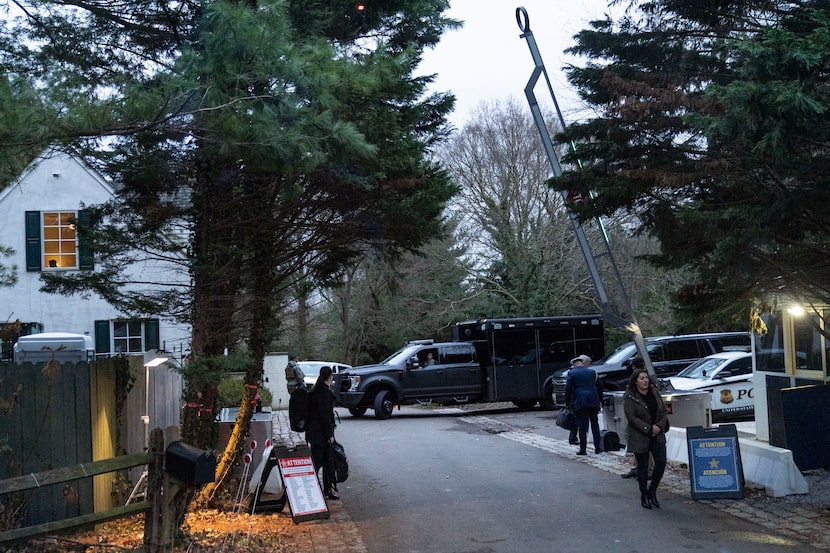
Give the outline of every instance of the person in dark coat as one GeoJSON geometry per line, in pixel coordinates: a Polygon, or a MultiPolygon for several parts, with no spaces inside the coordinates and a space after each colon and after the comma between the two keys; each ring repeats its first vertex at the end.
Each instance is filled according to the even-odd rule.
{"type": "Polygon", "coordinates": [[[334,489],[330,455],[331,445],[334,441],[334,433],[335,423],[333,410],[335,399],[334,394],[330,387],[333,380],[333,372],[331,367],[323,366],[311,391],[310,396],[308,420],[306,424],[306,440],[310,444],[313,464],[316,472],[322,467],[324,496],[329,499],[335,500],[339,498],[334,489]]]}
{"type": "Polygon", "coordinates": [[[637,368],[633,372],[624,396],[624,410],[628,425],[628,451],[633,452],[637,462],[637,475],[641,497],[642,508],[650,509],[660,507],[656,492],[665,470],[667,456],[665,432],[668,424],[667,411],[659,391],[651,381],[647,369],[637,368]],[[648,471],[649,455],[653,456],[654,466],[651,476],[651,484],[648,486],[648,471]]]}
{"type": "MultiPolygon", "coordinates": [[[[571,370],[575,367],[580,365],[584,367],[589,367],[592,361],[592,360],[589,356],[582,354],[571,360],[571,370]]],[[[578,436],[578,428],[575,424],[571,429],[569,433],[568,444],[575,445],[579,443],[578,436]]]]}
{"type": "Polygon", "coordinates": [[[285,369],[285,373],[287,388],[289,395],[299,386],[304,386],[304,380],[305,376],[302,370],[298,364],[298,357],[295,355],[291,355],[285,369]]]}
{"type": "Polygon", "coordinates": [[[574,412],[576,425],[578,429],[579,445],[578,455],[586,455],[588,426],[590,422],[596,454],[603,452],[599,427],[598,414],[601,407],[602,383],[597,374],[594,370],[584,366],[582,358],[575,358],[572,362],[573,368],[569,370],[566,382],[565,397],[565,404],[574,412]]]}
{"type": "MultiPolygon", "coordinates": [[[[627,479],[632,479],[637,478],[637,463],[636,458],[632,456],[628,459],[632,465],[629,471],[621,475],[622,478],[627,479]]],[[[632,359],[630,364],[631,370],[640,369],[647,370],[644,359],[638,355],[632,359]]],[[[648,478],[650,479],[650,475],[653,469],[653,457],[649,456],[648,478]]],[[[627,435],[627,424],[624,430],[624,443],[628,444],[627,435]]],[[[626,454],[632,453],[626,446],[626,454]]]]}

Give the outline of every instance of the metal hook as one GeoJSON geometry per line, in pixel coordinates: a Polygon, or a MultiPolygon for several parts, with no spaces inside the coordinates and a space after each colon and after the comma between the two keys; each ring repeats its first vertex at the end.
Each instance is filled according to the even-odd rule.
{"type": "Polygon", "coordinates": [[[529,16],[526,9],[522,5],[516,8],[515,16],[519,27],[522,32],[525,33],[530,31],[529,16]]]}

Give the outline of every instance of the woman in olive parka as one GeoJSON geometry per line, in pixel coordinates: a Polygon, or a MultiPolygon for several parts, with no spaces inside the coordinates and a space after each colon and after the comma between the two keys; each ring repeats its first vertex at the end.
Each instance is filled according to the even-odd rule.
{"type": "Polygon", "coordinates": [[[665,433],[668,427],[667,411],[659,391],[652,382],[645,368],[635,368],[632,374],[624,396],[624,409],[628,425],[628,451],[634,453],[637,463],[637,471],[642,507],[648,509],[660,507],[656,492],[665,470],[667,454],[665,433]],[[648,472],[649,454],[655,459],[650,485],[648,485],[648,472]]]}

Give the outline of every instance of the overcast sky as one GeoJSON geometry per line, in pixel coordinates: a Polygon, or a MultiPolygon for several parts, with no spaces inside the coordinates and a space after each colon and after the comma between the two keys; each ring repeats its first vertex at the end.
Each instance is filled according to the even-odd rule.
{"type": "MultiPolygon", "coordinates": [[[[460,129],[469,118],[473,110],[483,101],[506,99],[511,96],[526,104],[524,90],[533,69],[533,62],[527,41],[520,37],[521,31],[516,19],[516,8],[522,6],[527,10],[531,30],[538,46],[558,101],[568,122],[577,116],[578,97],[568,84],[561,68],[573,59],[562,52],[573,44],[573,35],[587,27],[589,21],[603,18],[607,8],[606,0],[451,0],[451,9],[447,12],[447,16],[464,21],[464,26],[460,30],[447,32],[434,50],[427,50],[418,74],[438,73],[434,90],[451,91],[456,95],[456,110],[449,120],[460,129]]],[[[541,104],[550,95],[537,86],[536,93],[541,104]]]]}

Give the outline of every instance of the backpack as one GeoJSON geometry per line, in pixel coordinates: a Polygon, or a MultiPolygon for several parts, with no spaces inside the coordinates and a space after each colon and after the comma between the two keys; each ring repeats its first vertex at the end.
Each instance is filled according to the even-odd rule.
{"type": "Polygon", "coordinates": [[[288,412],[290,429],[296,432],[305,432],[306,428],[306,424],[310,407],[310,393],[305,386],[299,385],[290,395],[288,412]]]}
{"type": "Polygon", "coordinates": [[[334,483],[340,483],[347,480],[349,472],[348,458],[342,445],[335,440],[330,447],[330,457],[332,468],[332,478],[334,483]]]}

